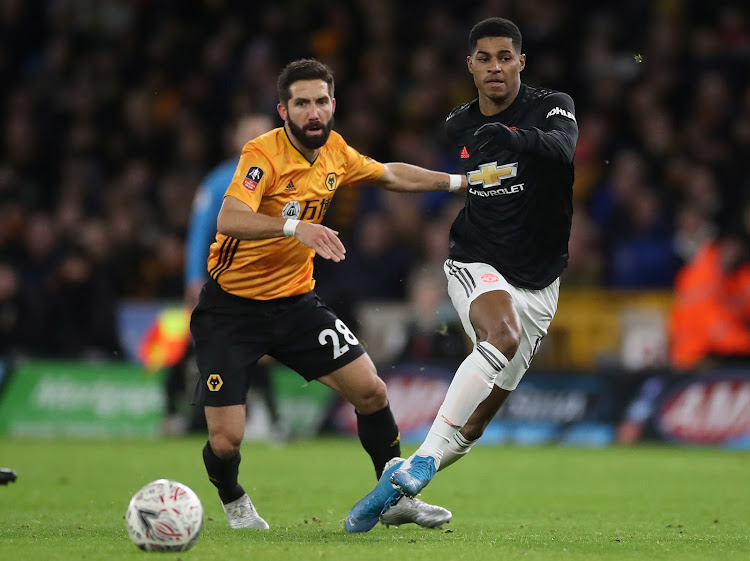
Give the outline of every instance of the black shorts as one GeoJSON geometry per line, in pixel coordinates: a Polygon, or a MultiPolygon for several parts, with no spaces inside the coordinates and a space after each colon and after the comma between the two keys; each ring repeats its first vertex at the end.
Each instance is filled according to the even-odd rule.
{"type": "Polygon", "coordinates": [[[200,378],[197,383],[192,400],[195,405],[222,406],[245,403],[253,367],[262,356],[269,355],[294,370],[308,381],[324,376],[348,364],[366,352],[342,320],[313,292],[297,296],[264,301],[247,299],[227,293],[213,280],[209,280],[202,290],[198,304],[192,313],[191,326],[200,378]]]}

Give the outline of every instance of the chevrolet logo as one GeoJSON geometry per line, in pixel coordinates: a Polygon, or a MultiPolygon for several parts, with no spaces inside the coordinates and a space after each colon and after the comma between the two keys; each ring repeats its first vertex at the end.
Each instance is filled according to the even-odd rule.
{"type": "Polygon", "coordinates": [[[502,180],[517,176],[517,171],[518,163],[506,164],[498,167],[497,162],[493,162],[480,165],[479,170],[470,171],[467,175],[469,185],[482,185],[485,187],[499,186],[502,180]]]}

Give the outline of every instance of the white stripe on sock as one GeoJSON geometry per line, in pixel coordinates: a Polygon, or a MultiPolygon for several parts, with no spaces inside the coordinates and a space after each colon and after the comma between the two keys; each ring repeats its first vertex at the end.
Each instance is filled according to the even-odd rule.
{"type": "Polygon", "coordinates": [[[437,466],[457,433],[464,425],[475,410],[489,395],[499,371],[509,362],[502,353],[488,342],[483,342],[470,353],[459,367],[452,381],[436,418],[420,450],[420,455],[429,455],[436,459],[437,466]]]}

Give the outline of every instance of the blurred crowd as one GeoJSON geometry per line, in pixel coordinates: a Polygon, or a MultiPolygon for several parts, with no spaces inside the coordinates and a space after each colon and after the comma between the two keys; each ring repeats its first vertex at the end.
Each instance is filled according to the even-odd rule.
{"type": "MultiPolygon", "coordinates": [[[[580,133],[576,156],[575,213],[564,286],[670,289],[678,270],[692,259],[701,245],[726,229],[742,233],[745,255],[750,231],[750,23],[744,1],[638,0],[611,3],[553,0],[489,0],[483,1],[255,0],[0,0],[0,353],[14,351],[41,356],[114,357],[121,354],[115,319],[118,302],[135,298],[183,298],[183,248],[193,195],[207,172],[234,152],[229,132],[242,114],[269,114],[278,126],[276,76],[289,60],[312,56],[332,66],[336,80],[336,128],[357,150],[381,161],[402,161],[453,172],[456,157],[442,139],[442,124],[450,109],[476,97],[465,63],[468,29],[481,18],[497,15],[513,19],[522,29],[527,65],[521,77],[526,83],[565,91],[575,99],[580,133]]],[[[317,263],[318,291],[349,322],[357,301],[407,299],[410,279],[420,270],[431,270],[446,257],[448,228],[462,201],[455,195],[410,196],[365,188],[339,190],[326,222],[339,231],[350,252],[344,264],[317,263]]]]}

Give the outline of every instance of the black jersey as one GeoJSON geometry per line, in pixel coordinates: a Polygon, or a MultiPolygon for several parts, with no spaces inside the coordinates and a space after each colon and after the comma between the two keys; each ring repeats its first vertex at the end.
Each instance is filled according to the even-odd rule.
{"type": "Polygon", "coordinates": [[[462,262],[480,262],[492,265],[513,285],[521,288],[540,289],[552,283],[567,265],[572,211],[573,160],[578,133],[573,101],[568,94],[521,85],[518,95],[511,105],[501,113],[488,117],[481,114],[477,99],[454,110],[446,119],[446,133],[469,181],[466,203],[453,223],[450,234],[450,258],[462,262]],[[476,148],[482,143],[473,136],[478,127],[490,122],[499,122],[515,130],[517,134],[512,149],[500,146],[487,157],[476,148]]]}

